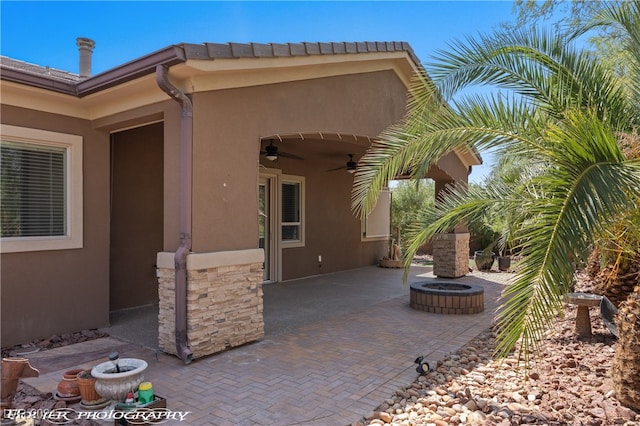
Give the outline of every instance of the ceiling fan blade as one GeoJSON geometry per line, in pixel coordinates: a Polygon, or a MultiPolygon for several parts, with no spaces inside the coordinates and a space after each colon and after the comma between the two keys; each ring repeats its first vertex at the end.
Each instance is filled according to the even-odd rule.
{"type": "Polygon", "coordinates": [[[280,152],[279,150],[278,155],[287,158],[298,160],[303,160],[305,159],[296,155],[284,152],[280,152]]]}
{"type": "Polygon", "coordinates": [[[267,159],[275,160],[279,157],[283,157],[298,160],[304,160],[303,158],[296,155],[280,151],[276,145],[274,145],[273,140],[269,140],[269,144],[265,147],[265,151],[260,151],[260,155],[264,155],[274,157],[267,159]]]}
{"type": "Polygon", "coordinates": [[[327,170],[326,171],[328,172],[342,170],[347,169],[347,166],[344,166],[340,167],[327,170]]]}
{"type": "Polygon", "coordinates": [[[346,164],[345,166],[327,170],[327,172],[332,171],[342,170],[346,169],[349,173],[353,173],[355,172],[357,168],[357,164],[353,159],[353,154],[348,154],[349,158],[349,160],[346,164]]]}

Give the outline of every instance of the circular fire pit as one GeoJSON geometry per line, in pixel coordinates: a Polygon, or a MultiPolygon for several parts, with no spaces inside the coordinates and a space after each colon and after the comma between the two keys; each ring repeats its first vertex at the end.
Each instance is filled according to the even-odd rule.
{"type": "Polygon", "coordinates": [[[439,281],[430,281],[414,283],[410,285],[410,304],[411,308],[428,312],[443,314],[473,314],[483,312],[484,308],[484,288],[476,285],[455,283],[439,281]]]}

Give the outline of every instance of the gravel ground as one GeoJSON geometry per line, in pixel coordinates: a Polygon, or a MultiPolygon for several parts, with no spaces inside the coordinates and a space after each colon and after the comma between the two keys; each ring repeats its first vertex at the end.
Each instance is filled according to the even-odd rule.
{"type": "Polygon", "coordinates": [[[495,344],[495,334],[488,329],[460,350],[437,362],[427,374],[419,376],[415,382],[398,390],[365,418],[353,423],[353,425],[400,425],[404,426],[435,425],[566,425],[640,425],[640,413],[623,406],[615,399],[609,374],[615,350],[616,339],[604,326],[597,309],[591,309],[593,336],[589,338],[578,338],[574,331],[577,308],[566,305],[563,318],[559,318],[541,346],[539,357],[532,359],[528,371],[518,361],[516,354],[500,360],[491,359],[495,344]]]}

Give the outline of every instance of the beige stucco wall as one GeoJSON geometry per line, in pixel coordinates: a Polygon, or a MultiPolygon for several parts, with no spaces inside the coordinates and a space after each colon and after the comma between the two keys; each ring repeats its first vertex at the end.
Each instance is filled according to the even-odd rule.
{"type": "Polygon", "coordinates": [[[110,132],[116,132],[161,121],[163,126],[164,179],[162,184],[164,205],[162,215],[164,219],[163,246],[165,251],[175,251],[179,244],[179,193],[180,132],[180,122],[181,112],[179,104],[171,99],[166,101],[131,110],[126,111],[106,117],[98,119],[93,122],[94,127],[110,132]]]}
{"type": "MultiPolygon", "coordinates": [[[[329,131],[373,137],[403,116],[407,89],[391,70],[372,73],[199,93],[194,94],[193,250],[200,253],[257,249],[257,193],[260,138],[277,133],[316,131],[329,131]]],[[[83,135],[84,211],[84,244],[83,249],[3,254],[1,272],[2,346],[21,343],[55,334],[109,325],[110,164],[109,133],[162,120],[164,142],[163,223],[163,246],[165,251],[173,251],[178,247],[180,108],[176,102],[169,100],[90,121],[2,105],[2,123],[83,135]]],[[[364,242],[360,241],[360,222],[352,216],[349,208],[352,176],[346,173],[326,173],[326,169],[343,164],[348,159],[343,155],[334,158],[318,156],[316,152],[297,163],[281,161],[277,166],[286,174],[301,175],[306,177],[306,247],[284,249],[282,254],[283,280],[319,273],[316,256],[323,255],[323,273],[375,263],[387,250],[385,241],[364,242]]],[[[354,145],[343,151],[362,154],[365,147],[354,145]]]]}
{"type": "MultiPolygon", "coordinates": [[[[405,112],[406,88],[392,71],[344,76],[194,94],[194,130],[193,249],[197,252],[207,252],[255,248],[257,244],[257,187],[260,138],[277,133],[316,131],[330,131],[374,137],[389,125],[400,119],[405,112]]],[[[305,248],[283,249],[283,280],[318,273],[317,256],[323,254],[323,272],[350,268],[374,263],[386,250],[386,242],[361,243],[359,221],[352,217],[349,208],[352,177],[346,173],[340,178],[327,175],[325,159],[318,156],[305,156],[305,150],[300,148],[305,161],[295,163],[282,161],[278,166],[283,173],[307,176],[307,236],[305,248]]],[[[339,166],[348,159],[346,155],[335,160],[339,166]]]]}
{"type": "Polygon", "coordinates": [[[109,271],[109,137],[107,133],[94,130],[88,121],[50,114],[3,105],[0,112],[4,124],[75,134],[83,136],[83,171],[84,177],[83,198],[84,240],[82,249],[44,251],[24,253],[3,253],[1,260],[1,322],[2,346],[28,342],[33,339],[48,337],[55,333],[69,332],[108,325],[109,271]]]}

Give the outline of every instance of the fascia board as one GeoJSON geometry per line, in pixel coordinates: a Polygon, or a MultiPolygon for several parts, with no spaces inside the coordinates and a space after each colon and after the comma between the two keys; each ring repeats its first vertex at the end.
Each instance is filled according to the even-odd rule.
{"type": "Polygon", "coordinates": [[[389,70],[394,71],[403,83],[408,88],[414,76],[418,71],[407,52],[327,55],[317,55],[294,57],[256,58],[240,58],[205,60],[190,59],[184,64],[172,68],[169,75],[185,84],[176,84],[182,89],[191,92],[252,86],[352,74],[389,70]],[[210,78],[214,73],[217,78],[210,78]]]}

